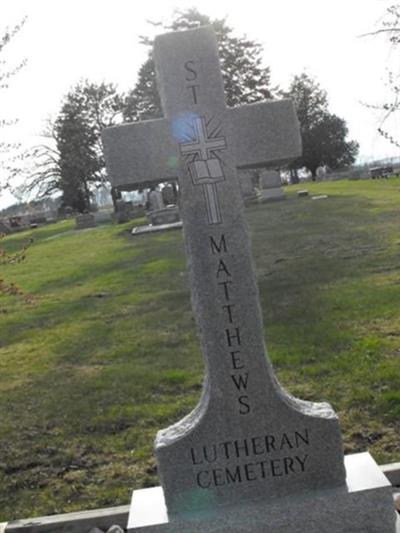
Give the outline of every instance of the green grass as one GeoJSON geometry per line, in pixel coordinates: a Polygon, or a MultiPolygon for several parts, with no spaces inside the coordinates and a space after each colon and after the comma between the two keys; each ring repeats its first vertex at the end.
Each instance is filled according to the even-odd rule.
{"type": "MultiPolygon", "coordinates": [[[[7,237],[4,244],[10,251],[18,249],[31,235],[35,240],[24,263],[2,267],[2,274],[36,299],[31,305],[16,297],[0,297],[0,521],[24,517],[123,504],[128,503],[132,488],[158,483],[151,445],[157,430],[178,420],[196,404],[201,390],[203,365],[190,305],[190,297],[181,232],[132,237],[125,231],[129,226],[105,225],[76,233],[70,221],[7,237]]],[[[299,186],[287,188],[287,201],[249,207],[246,212],[251,232],[269,353],[281,382],[292,393],[304,399],[330,401],[340,416],[346,453],[369,450],[379,462],[400,461],[400,179],[307,184],[310,193],[329,195],[325,201],[296,197],[299,186]]]]}

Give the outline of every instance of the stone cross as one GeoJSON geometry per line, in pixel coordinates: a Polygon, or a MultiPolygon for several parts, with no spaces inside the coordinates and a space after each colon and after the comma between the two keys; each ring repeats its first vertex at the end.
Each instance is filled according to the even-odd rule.
{"type": "Polygon", "coordinates": [[[190,275],[193,310],[196,317],[206,369],[203,393],[197,408],[178,423],[158,433],[155,448],[166,505],[171,517],[199,510],[209,512],[227,504],[270,499],[309,490],[343,485],[345,477],[342,447],[338,419],[328,404],[315,404],[298,400],[286,393],[278,383],[266,354],[263,336],[263,325],[249,241],[236,169],[279,164],[299,156],[301,147],[298,122],[291,101],[273,101],[230,109],[226,107],[215,36],[211,27],[162,35],[155,39],[154,56],[164,119],[111,128],[104,131],[105,155],[110,176],[115,186],[178,176],[181,195],[181,209],[190,275]]]}

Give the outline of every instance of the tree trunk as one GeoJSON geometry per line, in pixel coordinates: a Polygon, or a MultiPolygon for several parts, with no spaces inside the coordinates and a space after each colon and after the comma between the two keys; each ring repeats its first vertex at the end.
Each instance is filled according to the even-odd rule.
{"type": "Polygon", "coordinates": [[[117,188],[113,187],[111,187],[111,195],[114,211],[116,214],[117,210],[117,200],[121,199],[121,193],[117,188]]]}
{"type": "Polygon", "coordinates": [[[91,209],[91,203],[90,198],[91,196],[87,181],[85,180],[83,181],[84,189],[84,193],[85,211],[88,213],[90,213],[91,209]]]}
{"type": "Polygon", "coordinates": [[[312,181],[316,181],[317,176],[316,173],[316,168],[317,167],[313,168],[310,169],[312,176],[311,175],[312,181]]]}
{"type": "Polygon", "coordinates": [[[298,172],[297,169],[290,169],[290,178],[291,184],[298,184],[299,182],[298,172]]]}

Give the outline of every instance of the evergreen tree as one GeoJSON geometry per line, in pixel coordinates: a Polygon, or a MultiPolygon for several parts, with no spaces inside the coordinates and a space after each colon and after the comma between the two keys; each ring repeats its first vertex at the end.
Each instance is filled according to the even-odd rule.
{"type": "Polygon", "coordinates": [[[327,94],[314,79],[304,73],[294,77],[288,91],[284,94],[294,102],[300,124],[303,148],[302,156],[290,164],[290,169],[307,168],[311,173],[314,180],[316,176],[316,169],[323,164],[333,168],[338,168],[354,163],[359,147],[358,142],[346,140],[348,130],[345,120],[329,112],[327,94]]]}
{"type": "Polygon", "coordinates": [[[36,147],[31,155],[36,162],[35,170],[31,174],[25,190],[34,191],[42,196],[48,195],[60,190],[62,194],[63,207],[69,207],[80,212],[84,212],[90,209],[91,190],[95,187],[107,180],[101,137],[102,128],[116,124],[122,120],[122,112],[123,98],[112,84],[95,84],[87,81],[83,81],[67,94],[59,114],[54,124],[50,125],[47,136],[52,138],[52,146],[46,145],[36,147]]]}
{"type": "MultiPolygon", "coordinates": [[[[228,26],[225,19],[212,20],[207,16],[200,13],[194,8],[183,12],[176,12],[172,23],[163,28],[167,31],[178,31],[190,29],[210,24],[215,30],[218,42],[221,67],[228,107],[246,103],[252,103],[272,97],[273,91],[270,86],[270,68],[262,66],[262,46],[246,37],[238,37],[234,35],[232,28],[228,26]]],[[[156,84],[154,65],[150,50],[148,58],[140,69],[136,86],[128,95],[124,112],[125,121],[133,121],[162,117],[162,112],[156,84]]],[[[143,43],[152,47],[153,43],[151,39],[144,37],[143,43]]]]}
{"type": "Polygon", "coordinates": [[[59,158],[59,178],[58,186],[63,196],[63,205],[82,213],[90,210],[90,183],[98,180],[101,163],[96,151],[96,143],[97,139],[94,131],[85,120],[85,114],[80,102],[74,101],[74,94],[71,94],[64,104],[55,124],[55,133],[59,158]]]}

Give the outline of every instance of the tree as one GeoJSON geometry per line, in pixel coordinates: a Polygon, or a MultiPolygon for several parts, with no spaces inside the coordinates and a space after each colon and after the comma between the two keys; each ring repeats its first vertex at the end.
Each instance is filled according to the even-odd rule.
{"type": "Polygon", "coordinates": [[[316,176],[316,169],[322,165],[327,165],[332,168],[338,168],[354,163],[358,150],[359,144],[354,141],[346,141],[348,130],[345,120],[329,112],[327,94],[316,81],[304,73],[294,77],[288,91],[283,94],[294,101],[300,125],[303,147],[303,154],[290,165],[290,169],[307,168],[311,173],[314,180],[316,176]]]}
{"type": "Polygon", "coordinates": [[[63,196],[62,204],[82,213],[90,211],[90,183],[98,180],[101,167],[101,163],[96,151],[96,136],[93,130],[85,120],[84,109],[79,101],[74,101],[74,94],[70,92],[55,123],[55,133],[59,158],[59,166],[60,178],[58,184],[63,196]]]}
{"type": "MultiPolygon", "coordinates": [[[[391,143],[400,149],[400,140],[390,132],[390,121],[400,109],[400,90],[399,75],[394,73],[392,69],[388,67],[388,76],[387,83],[390,94],[390,98],[388,102],[366,105],[368,107],[382,112],[381,124],[377,131],[381,135],[391,143]]],[[[391,5],[387,8],[385,13],[381,20],[379,28],[375,31],[365,34],[365,36],[373,36],[382,35],[387,39],[394,50],[400,44],[400,3],[391,5]]],[[[397,64],[397,56],[396,58],[396,66],[397,64]]]]}
{"type": "MultiPolygon", "coordinates": [[[[0,191],[10,187],[12,178],[16,171],[13,167],[16,159],[20,157],[15,151],[20,147],[17,143],[7,141],[4,134],[6,127],[15,124],[16,120],[6,119],[0,116],[0,172],[4,174],[5,180],[0,180],[0,191]]],[[[20,23],[11,28],[6,28],[4,32],[0,37],[0,90],[5,90],[9,88],[9,84],[11,80],[23,67],[26,61],[24,60],[10,68],[7,64],[7,60],[3,56],[8,46],[19,32],[27,19],[23,19],[20,23]]],[[[26,251],[30,243],[29,241],[20,251],[10,255],[0,244],[0,265],[19,263],[24,260],[26,251]]],[[[0,277],[0,294],[9,295],[20,296],[26,301],[30,301],[29,296],[25,295],[21,289],[16,284],[7,282],[3,277],[0,277]]],[[[0,234],[0,240],[4,236],[0,234]]]]}
{"type": "MultiPolygon", "coordinates": [[[[271,98],[274,90],[270,86],[270,69],[262,66],[262,48],[260,44],[245,37],[238,37],[233,34],[233,29],[228,26],[225,19],[212,19],[193,8],[183,12],[175,12],[175,17],[171,24],[164,26],[164,30],[177,31],[190,29],[205,25],[212,25],[217,36],[222,73],[228,106],[233,106],[243,103],[251,103],[271,98]]],[[[162,117],[162,112],[156,84],[156,80],[153,60],[150,50],[148,58],[139,70],[137,85],[127,96],[124,114],[125,120],[132,121],[162,117]]],[[[149,37],[143,37],[142,41],[144,45],[152,46],[153,42],[149,37]]]]}
{"type": "Polygon", "coordinates": [[[62,202],[64,207],[69,207],[79,212],[89,211],[92,188],[97,186],[107,180],[101,137],[102,128],[116,124],[122,120],[121,110],[123,103],[123,97],[119,95],[114,85],[102,83],[98,85],[84,80],[66,95],[60,112],[54,124],[50,124],[45,135],[52,143],[37,146],[30,155],[36,162],[34,170],[30,175],[25,190],[34,191],[41,196],[49,195],[57,191],[62,191],[62,202]]]}
{"type": "MultiPolygon", "coordinates": [[[[17,143],[6,140],[5,135],[6,127],[16,124],[16,119],[7,119],[0,116],[0,172],[4,173],[5,179],[0,181],[0,189],[10,187],[12,178],[16,172],[14,165],[15,161],[21,156],[17,151],[19,147],[17,143]]],[[[22,69],[27,60],[21,60],[18,64],[11,66],[7,66],[7,58],[3,59],[8,47],[13,40],[15,36],[19,33],[26,21],[25,17],[12,28],[6,28],[0,38],[0,91],[8,89],[11,79],[22,69]]]]}

